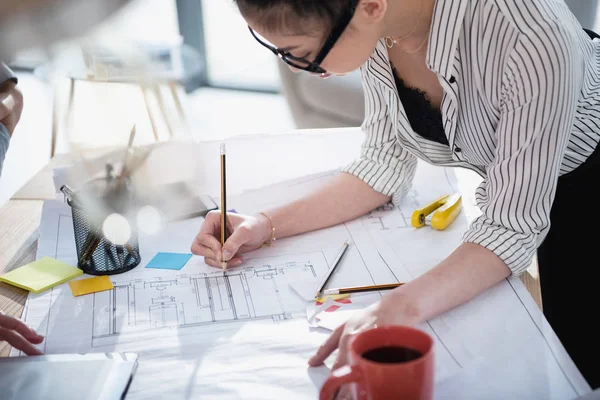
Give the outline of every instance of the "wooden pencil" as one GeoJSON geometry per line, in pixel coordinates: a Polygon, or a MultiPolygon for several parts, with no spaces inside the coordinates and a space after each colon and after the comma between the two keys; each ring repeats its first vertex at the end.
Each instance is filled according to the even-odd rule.
{"type": "MultiPolygon", "coordinates": [[[[226,197],[226,148],[224,143],[220,146],[221,162],[221,245],[223,249],[226,239],[227,214],[226,197]]],[[[227,266],[227,261],[222,260],[222,268],[224,272],[227,266]]]]}
{"type": "Polygon", "coordinates": [[[329,289],[324,290],[322,293],[323,296],[342,294],[347,294],[369,292],[376,291],[391,290],[403,285],[405,283],[396,283],[392,284],[388,284],[367,286],[360,286],[343,288],[329,289]]]}
{"type": "Polygon", "coordinates": [[[324,288],[337,268],[342,258],[349,246],[348,242],[345,242],[342,247],[335,259],[332,266],[328,271],[321,282],[315,294],[315,298],[321,297],[324,288]]]}

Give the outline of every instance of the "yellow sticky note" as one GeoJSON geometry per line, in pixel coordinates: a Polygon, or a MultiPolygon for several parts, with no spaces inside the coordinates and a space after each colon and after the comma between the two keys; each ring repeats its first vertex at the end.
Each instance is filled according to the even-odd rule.
{"type": "Polygon", "coordinates": [[[43,257],[43,258],[13,270],[1,276],[0,280],[12,285],[32,292],[37,294],[76,277],[81,275],[84,271],[49,257],[43,257]]]}
{"type": "Polygon", "coordinates": [[[99,292],[114,289],[113,285],[108,276],[99,276],[91,278],[78,280],[69,282],[69,285],[74,296],[79,296],[87,294],[99,292]]]}

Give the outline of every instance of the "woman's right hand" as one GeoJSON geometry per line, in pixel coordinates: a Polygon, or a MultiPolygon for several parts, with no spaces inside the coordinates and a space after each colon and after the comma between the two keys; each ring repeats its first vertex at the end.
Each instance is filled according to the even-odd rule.
{"type": "Polygon", "coordinates": [[[192,245],[191,250],[194,255],[203,256],[207,265],[222,268],[222,261],[227,261],[227,267],[235,267],[241,265],[243,261],[242,254],[256,249],[271,238],[272,229],[270,220],[265,216],[261,214],[250,216],[232,213],[227,213],[227,239],[222,249],[220,241],[221,211],[211,211],[206,217],[197,236],[192,245]]]}

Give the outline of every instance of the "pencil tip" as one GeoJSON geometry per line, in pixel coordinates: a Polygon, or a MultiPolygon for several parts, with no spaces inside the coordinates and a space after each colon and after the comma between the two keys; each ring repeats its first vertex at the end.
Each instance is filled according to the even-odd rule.
{"type": "Polygon", "coordinates": [[[225,143],[221,143],[220,147],[220,151],[221,155],[225,155],[226,153],[226,147],[225,143]]]}

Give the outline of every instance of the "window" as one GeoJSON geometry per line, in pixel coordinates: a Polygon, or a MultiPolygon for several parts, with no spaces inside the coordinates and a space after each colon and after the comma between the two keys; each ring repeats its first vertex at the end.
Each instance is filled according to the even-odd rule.
{"type": "Polygon", "coordinates": [[[277,68],[277,59],[256,42],[247,29],[247,25],[232,0],[202,0],[206,53],[207,77],[209,85],[275,91],[279,89],[279,74],[277,68]]]}
{"type": "Polygon", "coordinates": [[[204,57],[205,73],[202,82],[197,86],[206,86],[268,92],[278,92],[280,88],[277,60],[273,55],[260,46],[249,33],[245,22],[239,13],[233,0],[176,0],[179,16],[179,27],[185,42],[199,51],[204,57]]]}
{"type": "MultiPolygon", "coordinates": [[[[185,85],[188,91],[201,87],[211,87],[266,92],[279,92],[280,86],[277,58],[263,48],[251,35],[233,0],[133,0],[118,12],[92,29],[89,33],[98,37],[109,38],[119,43],[123,38],[151,45],[169,47],[182,41],[194,52],[193,62],[197,64],[195,58],[199,58],[201,74],[196,74],[197,66],[193,65],[194,76],[190,76],[185,85]]],[[[33,48],[18,55],[12,66],[33,70],[37,66],[43,64],[45,53],[33,48]]],[[[60,48],[60,42],[56,47],[60,48]]]]}

